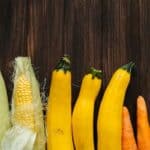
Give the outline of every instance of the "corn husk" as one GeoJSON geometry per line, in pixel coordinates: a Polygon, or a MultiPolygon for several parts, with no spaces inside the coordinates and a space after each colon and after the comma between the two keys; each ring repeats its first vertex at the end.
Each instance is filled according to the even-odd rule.
{"type": "MultiPolygon", "coordinates": [[[[45,141],[44,124],[41,99],[40,95],[39,86],[39,85],[37,81],[32,67],[30,58],[26,57],[17,57],[15,60],[15,70],[14,83],[14,87],[12,99],[12,118],[11,116],[13,127],[9,132],[3,141],[3,147],[8,144],[9,146],[11,143],[11,147],[13,147],[14,148],[10,150],[16,150],[16,142],[21,144],[17,144],[22,146],[17,148],[19,149],[17,150],[33,150],[31,149],[38,150],[45,150],[45,141]],[[26,78],[30,81],[31,85],[32,93],[32,106],[28,106],[31,107],[34,109],[34,114],[35,128],[36,130],[34,131],[29,128],[26,127],[19,124],[18,124],[17,120],[15,120],[14,116],[16,109],[15,111],[14,98],[14,93],[16,86],[17,79],[22,75],[22,74],[26,76],[26,78]],[[16,128],[17,128],[21,131],[19,132],[17,132],[16,128]]],[[[9,149],[5,149],[3,150],[7,150],[9,149]]]]}
{"type": "Polygon", "coordinates": [[[0,73],[0,143],[6,131],[9,129],[10,125],[10,116],[9,111],[8,98],[6,89],[4,80],[3,79],[1,72],[0,73]]]}
{"type": "Polygon", "coordinates": [[[17,125],[14,126],[8,130],[4,137],[2,141],[2,150],[31,150],[33,149],[36,137],[36,134],[27,128],[17,125]]]}

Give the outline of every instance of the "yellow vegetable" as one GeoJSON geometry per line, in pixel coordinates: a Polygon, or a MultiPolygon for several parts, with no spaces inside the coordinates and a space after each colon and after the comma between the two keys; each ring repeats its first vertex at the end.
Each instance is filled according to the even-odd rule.
{"type": "Polygon", "coordinates": [[[70,65],[70,61],[67,57],[63,57],[58,64],[55,69],[52,73],[52,77],[51,81],[50,92],[48,102],[47,120],[46,124],[47,128],[47,146],[48,150],[73,150],[72,132],[71,129],[71,78],[70,65]]]}
{"type": "Polygon", "coordinates": [[[2,145],[3,149],[8,150],[45,150],[45,140],[44,123],[43,116],[41,99],[40,96],[39,85],[36,79],[32,66],[30,58],[26,57],[17,57],[15,60],[15,67],[14,86],[12,100],[12,118],[11,116],[12,123],[12,127],[7,133],[2,142],[2,145]]]}
{"type": "Polygon", "coordinates": [[[27,127],[33,130],[35,130],[35,123],[34,112],[32,98],[32,94],[31,85],[26,76],[24,74],[20,76],[16,82],[16,88],[14,93],[15,105],[15,109],[16,109],[14,113],[14,122],[15,124],[19,124],[19,125],[27,127]]]}
{"type": "MultiPolygon", "coordinates": [[[[34,145],[34,150],[45,150],[45,137],[44,124],[43,111],[41,99],[40,95],[39,84],[35,76],[35,75],[34,71],[32,67],[31,60],[29,57],[18,57],[14,60],[16,61],[15,70],[14,89],[14,96],[13,98],[16,98],[16,96],[15,91],[19,91],[15,88],[17,88],[17,81],[20,80],[21,80],[20,84],[24,82],[26,83],[26,87],[23,87],[27,89],[27,92],[22,93],[22,96],[19,97],[24,97],[24,100],[22,98],[22,102],[28,98],[29,99],[31,98],[32,100],[28,100],[28,104],[24,105],[26,112],[24,117],[27,119],[26,116],[28,113],[30,116],[30,121],[32,122],[31,126],[36,134],[36,137],[34,145]],[[35,127],[32,125],[35,121],[35,127]],[[33,115],[34,119],[32,117],[33,115]],[[32,114],[33,113],[35,114],[32,114]]],[[[14,108],[16,107],[14,103],[14,108]]],[[[15,124],[16,124],[16,122],[12,122],[15,124]]],[[[15,109],[14,112],[16,111],[15,109]]],[[[15,120],[15,115],[14,118],[15,120]]],[[[18,85],[19,87],[19,84],[18,85]]],[[[20,89],[21,91],[21,88],[20,89]]],[[[16,100],[14,99],[16,101],[17,99],[16,100]]]]}
{"type": "Polygon", "coordinates": [[[90,72],[86,75],[84,77],[82,81],[82,83],[79,95],[74,109],[72,118],[73,134],[74,141],[75,147],[76,150],[94,150],[94,124],[94,106],[96,98],[100,90],[102,81],[101,80],[101,71],[91,68],[90,72]]]}
{"type": "Polygon", "coordinates": [[[99,111],[98,118],[97,128],[98,132],[98,150],[121,150],[121,141],[122,121],[122,108],[126,92],[128,85],[130,81],[131,71],[134,65],[135,64],[131,62],[131,63],[125,65],[117,70],[112,77],[112,78],[108,85],[103,97],[102,100],[99,111]]]}

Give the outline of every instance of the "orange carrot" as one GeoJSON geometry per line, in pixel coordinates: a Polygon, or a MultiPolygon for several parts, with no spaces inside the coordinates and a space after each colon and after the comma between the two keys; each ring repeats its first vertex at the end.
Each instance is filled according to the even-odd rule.
{"type": "Polygon", "coordinates": [[[148,114],[145,101],[143,97],[141,96],[139,96],[137,100],[137,133],[138,149],[141,150],[150,150],[150,131],[148,119],[148,114]]]}
{"type": "Polygon", "coordinates": [[[125,107],[123,107],[123,111],[122,116],[123,117],[122,122],[122,150],[137,150],[136,140],[135,142],[135,140],[132,126],[129,113],[127,108],[125,107]]]}

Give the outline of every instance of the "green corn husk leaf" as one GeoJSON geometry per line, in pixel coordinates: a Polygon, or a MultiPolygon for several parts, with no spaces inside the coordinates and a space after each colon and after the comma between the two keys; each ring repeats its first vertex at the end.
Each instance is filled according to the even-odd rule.
{"type": "Polygon", "coordinates": [[[2,139],[7,130],[10,128],[10,115],[9,111],[8,98],[6,89],[4,80],[1,73],[0,71],[0,143],[2,139]]]}
{"type": "MultiPolygon", "coordinates": [[[[24,138],[26,138],[25,134],[22,134],[23,137],[20,136],[21,135],[17,133],[14,126],[19,126],[15,120],[13,116],[15,112],[14,97],[13,95],[12,100],[12,122],[14,129],[11,130],[14,130],[15,138],[17,138],[13,141],[10,141],[13,143],[14,149],[10,149],[13,150],[15,150],[15,145],[16,139],[20,140],[20,142],[22,142],[22,146],[24,143],[24,147],[19,149],[22,150],[28,150],[29,148],[27,148],[29,144],[33,144],[33,142],[29,143],[28,142],[34,139],[36,134],[36,138],[34,144],[34,148],[30,149],[30,150],[34,149],[35,150],[45,150],[45,143],[46,139],[45,138],[44,125],[44,121],[43,116],[41,99],[40,94],[39,85],[37,80],[36,79],[31,63],[31,59],[28,57],[17,57],[15,60],[15,67],[14,86],[14,92],[17,79],[21,76],[20,75],[24,74],[31,83],[32,92],[32,96],[33,100],[32,100],[34,111],[34,116],[36,132],[37,133],[35,133],[29,129],[25,129],[22,131],[28,130],[29,133],[32,132],[32,134],[27,134],[31,136],[28,136],[29,139],[27,143],[24,142],[23,144],[22,140],[24,136],[24,138]]],[[[11,133],[10,135],[11,137],[11,135],[13,131],[8,131],[11,133]]],[[[7,138],[5,138],[5,141],[7,141],[7,138]]],[[[8,144],[10,143],[9,140],[8,140],[8,144]]],[[[21,128],[25,128],[27,127],[23,127],[21,128]]],[[[3,142],[3,143],[7,143],[7,142],[3,142]]],[[[8,134],[7,137],[9,137],[8,134]]],[[[9,138],[12,139],[14,138],[9,138]]],[[[32,146],[29,147],[31,148],[32,146]]],[[[7,150],[6,148],[5,150],[7,150]]]]}

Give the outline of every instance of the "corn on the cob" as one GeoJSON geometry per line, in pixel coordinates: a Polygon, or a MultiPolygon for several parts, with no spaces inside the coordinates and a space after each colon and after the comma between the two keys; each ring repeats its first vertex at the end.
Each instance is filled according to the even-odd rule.
{"type": "Polygon", "coordinates": [[[17,57],[15,60],[15,68],[14,87],[12,101],[12,120],[13,128],[9,131],[4,140],[3,143],[4,150],[12,150],[16,150],[16,141],[18,142],[20,147],[17,146],[17,150],[45,150],[45,140],[44,123],[43,118],[42,105],[40,95],[39,86],[37,81],[32,67],[30,58],[26,57],[17,57]],[[18,128],[21,132],[17,132],[16,128],[18,128]],[[10,148],[8,145],[11,145],[11,149],[10,148]]]}
{"type": "MultiPolygon", "coordinates": [[[[44,124],[42,108],[41,98],[40,96],[39,85],[34,73],[31,62],[31,59],[27,57],[17,57],[15,60],[16,64],[15,68],[15,72],[14,87],[15,85],[14,90],[15,91],[17,87],[17,81],[22,74],[24,75],[29,82],[31,87],[31,93],[30,93],[32,96],[32,103],[33,105],[29,105],[27,106],[32,106],[27,108],[31,108],[33,106],[34,112],[34,117],[35,125],[34,130],[35,130],[37,134],[36,139],[34,146],[34,149],[37,150],[45,150],[45,140],[44,124]]],[[[14,94],[14,99],[15,97],[15,92],[14,94]]],[[[14,108],[14,112],[16,111],[14,108]]],[[[16,105],[14,104],[13,104],[14,106],[16,105]]],[[[15,122],[14,123],[15,125],[15,122]]]]}
{"type": "Polygon", "coordinates": [[[21,75],[16,82],[16,86],[14,94],[15,104],[15,110],[16,108],[14,115],[14,122],[17,124],[21,124],[19,125],[27,127],[34,130],[35,130],[35,127],[34,112],[32,100],[32,91],[30,82],[28,80],[25,75],[21,75]]]}
{"type": "Polygon", "coordinates": [[[0,143],[5,133],[8,129],[10,126],[10,121],[9,112],[8,99],[5,85],[1,72],[0,73],[0,143]]]}

